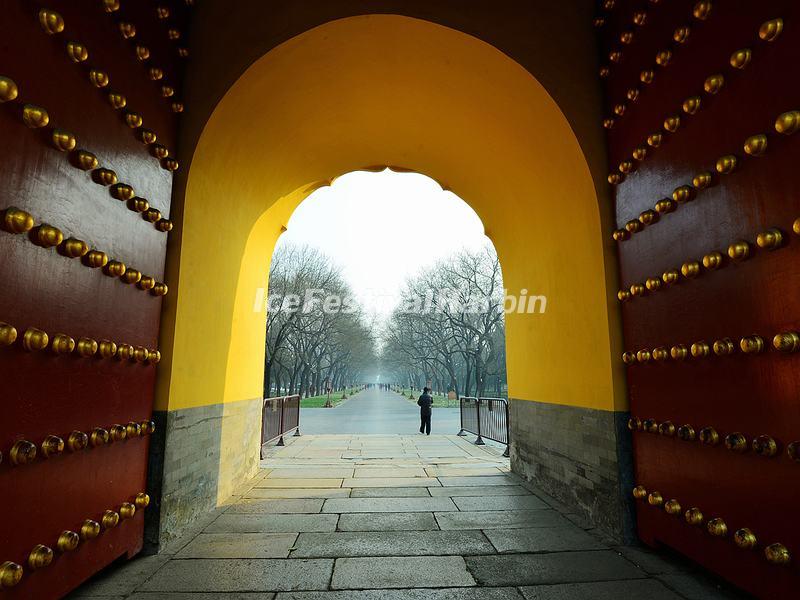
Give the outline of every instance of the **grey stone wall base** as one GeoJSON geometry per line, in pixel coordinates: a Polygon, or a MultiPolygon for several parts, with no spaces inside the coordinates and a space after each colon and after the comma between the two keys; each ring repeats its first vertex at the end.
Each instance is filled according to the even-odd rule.
{"type": "Polygon", "coordinates": [[[206,514],[216,509],[220,497],[226,497],[243,482],[251,478],[258,468],[261,419],[261,398],[224,405],[220,404],[174,411],[153,413],[157,429],[151,441],[148,477],[148,492],[151,497],[151,508],[147,512],[145,527],[145,553],[155,553],[180,536],[191,525],[206,514]]]}
{"type": "Polygon", "coordinates": [[[613,539],[623,543],[631,543],[636,540],[634,507],[630,492],[633,486],[633,473],[631,436],[627,429],[628,413],[613,412],[512,399],[510,405],[511,437],[511,465],[513,471],[533,483],[564,504],[570,512],[584,519],[613,539]]]}

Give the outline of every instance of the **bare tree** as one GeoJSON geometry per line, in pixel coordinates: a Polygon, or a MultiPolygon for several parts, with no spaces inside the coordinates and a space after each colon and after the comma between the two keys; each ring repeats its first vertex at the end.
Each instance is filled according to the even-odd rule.
{"type": "Polygon", "coordinates": [[[459,394],[485,396],[489,385],[493,383],[493,394],[500,395],[505,385],[505,339],[503,305],[504,293],[500,266],[495,252],[489,247],[477,252],[463,251],[421,272],[407,283],[403,291],[400,306],[394,311],[384,329],[383,336],[382,368],[388,369],[399,382],[419,386],[430,380],[459,394]],[[410,306],[421,310],[408,310],[410,306]]]}
{"type": "Polygon", "coordinates": [[[374,367],[376,342],[371,325],[367,324],[339,270],[326,255],[311,247],[288,245],[276,251],[270,268],[264,390],[265,394],[298,393],[305,396],[322,393],[327,384],[337,390],[362,380],[364,372],[374,367]]]}

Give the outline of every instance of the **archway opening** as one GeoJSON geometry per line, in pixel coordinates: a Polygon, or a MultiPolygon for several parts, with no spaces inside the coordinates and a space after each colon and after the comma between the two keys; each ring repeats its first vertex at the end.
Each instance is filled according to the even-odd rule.
{"type": "MultiPolygon", "coordinates": [[[[177,422],[184,413],[221,420],[213,474],[207,467],[196,476],[210,503],[228,496],[236,485],[254,473],[258,430],[250,425],[262,402],[265,331],[264,313],[253,309],[254,290],[267,287],[265,267],[294,209],[309,194],[346,172],[394,167],[424,173],[468,201],[482,221],[503,263],[505,287],[513,293],[532,288],[549,299],[546,318],[531,320],[513,312],[507,316],[508,395],[529,418],[535,411],[558,438],[562,408],[597,412],[604,427],[614,428],[615,411],[626,407],[621,367],[611,365],[618,341],[608,308],[614,305],[613,273],[607,272],[609,245],[604,240],[594,183],[579,143],[560,109],[534,76],[495,48],[469,35],[424,21],[392,15],[370,15],[333,21],[288,40],[255,62],[226,94],[205,126],[182,182],[185,189],[181,220],[168,261],[172,293],[167,300],[157,407],[177,422]]],[[[177,437],[191,435],[191,431],[167,431],[179,448],[177,437]]],[[[594,496],[575,499],[580,503],[596,503],[594,496]]],[[[178,501],[182,491],[165,489],[178,501]]],[[[191,499],[200,511],[205,503],[191,499]]]]}
{"type": "MultiPolygon", "coordinates": [[[[264,387],[268,417],[264,440],[270,440],[296,426],[310,434],[409,434],[421,427],[417,399],[427,386],[434,409],[433,431],[452,435],[461,429],[459,402],[460,396],[507,398],[505,312],[545,313],[545,297],[505,295],[499,258],[478,216],[465,201],[422,174],[386,170],[353,172],[336,179],[333,185],[316,190],[296,208],[276,246],[270,266],[264,387]],[[288,402],[290,422],[281,423],[276,410],[288,402]],[[295,421],[295,405],[299,405],[299,421],[295,421]]],[[[505,431],[493,434],[484,430],[484,436],[508,438],[505,431]]]]}

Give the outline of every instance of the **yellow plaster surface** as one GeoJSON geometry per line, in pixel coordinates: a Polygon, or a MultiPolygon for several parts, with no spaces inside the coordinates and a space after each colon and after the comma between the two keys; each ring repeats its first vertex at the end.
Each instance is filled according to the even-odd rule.
{"type": "Polygon", "coordinates": [[[179,246],[172,260],[171,294],[164,314],[162,342],[164,353],[157,408],[170,410],[260,397],[263,377],[265,314],[252,309],[258,288],[265,288],[273,246],[295,207],[317,187],[348,171],[392,165],[429,175],[465,200],[479,215],[498,252],[509,291],[548,296],[546,314],[507,316],[508,393],[514,398],[608,410],[626,408],[619,369],[612,361],[608,308],[613,291],[606,288],[603,241],[595,189],[582,151],[565,117],[540,83],[527,71],[492,46],[463,33],[421,20],[389,15],[369,15],[333,21],[291,39],[257,60],[226,94],[207,123],[192,159],[185,192],[179,246]]]}

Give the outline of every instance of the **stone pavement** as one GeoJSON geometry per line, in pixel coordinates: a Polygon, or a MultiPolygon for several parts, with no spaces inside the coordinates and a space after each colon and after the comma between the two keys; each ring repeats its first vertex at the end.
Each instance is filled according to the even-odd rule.
{"type": "MultiPolygon", "coordinates": [[[[405,397],[393,392],[370,388],[355,395],[335,408],[302,408],[300,422],[302,432],[312,434],[416,434],[420,426],[419,408],[405,397]]],[[[457,434],[460,428],[460,410],[456,408],[433,408],[432,434],[457,434]]]]}
{"type": "Polygon", "coordinates": [[[512,474],[499,448],[478,447],[458,436],[304,435],[270,451],[258,476],[190,533],[156,556],[143,557],[105,571],[70,597],[106,600],[614,600],[629,598],[653,600],[707,600],[741,597],[721,589],[689,564],[639,548],[615,547],[556,503],[512,474]]]}

